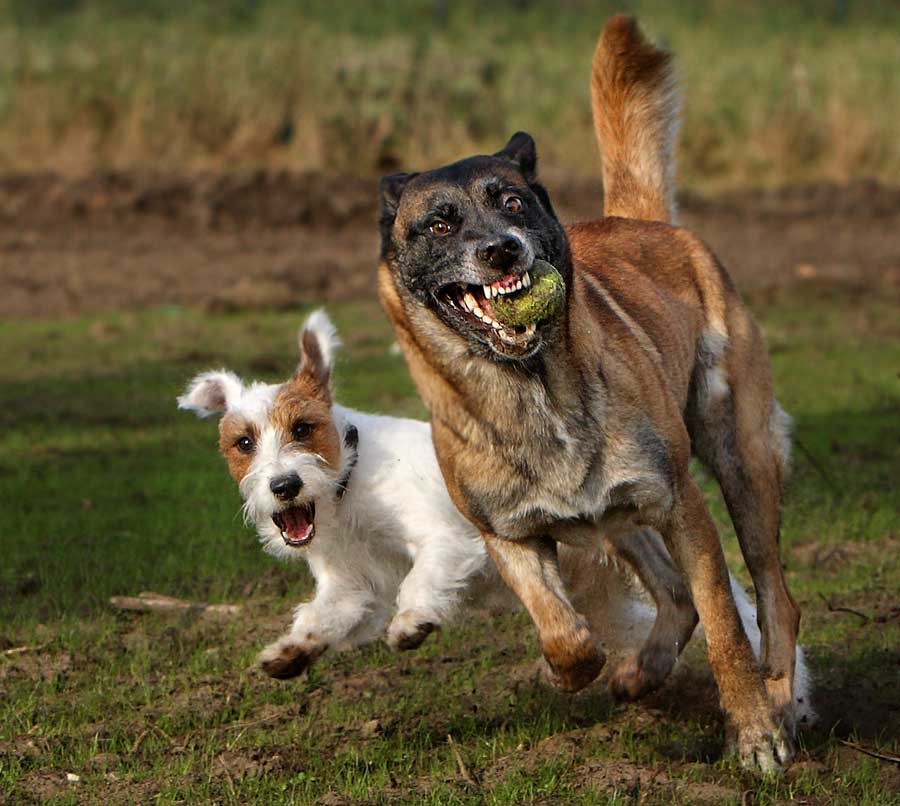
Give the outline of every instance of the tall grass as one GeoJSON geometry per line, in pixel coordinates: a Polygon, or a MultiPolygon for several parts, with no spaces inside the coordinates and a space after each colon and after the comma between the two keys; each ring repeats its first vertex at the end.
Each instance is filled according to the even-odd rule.
{"type": "MultiPolygon", "coordinates": [[[[486,5],[469,0],[303,0],[192,0],[0,0],[0,170],[56,170],[77,173],[98,169],[188,170],[249,167],[335,170],[371,174],[406,166],[420,167],[499,147],[511,132],[522,127],[536,135],[545,163],[566,170],[597,171],[586,84],[594,40],[606,16],[624,5],[603,0],[499,0],[486,5]]],[[[888,181],[900,181],[900,12],[895,3],[828,0],[787,3],[710,0],[674,4],[651,0],[623,4],[639,15],[649,32],[676,50],[687,99],[680,157],[682,179],[692,185],[714,185],[878,176],[888,181]]]]}

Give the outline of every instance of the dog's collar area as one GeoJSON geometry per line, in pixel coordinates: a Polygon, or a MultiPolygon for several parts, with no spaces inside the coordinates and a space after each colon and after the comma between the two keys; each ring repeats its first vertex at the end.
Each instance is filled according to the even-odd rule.
{"type": "Polygon", "coordinates": [[[336,495],[338,500],[342,499],[347,490],[352,472],[358,460],[358,449],[359,435],[357,427],[348,423],[343,436],[343,442],[348,451],[348,458],[346,464],[342,473],[336,484],[336,495]]]}

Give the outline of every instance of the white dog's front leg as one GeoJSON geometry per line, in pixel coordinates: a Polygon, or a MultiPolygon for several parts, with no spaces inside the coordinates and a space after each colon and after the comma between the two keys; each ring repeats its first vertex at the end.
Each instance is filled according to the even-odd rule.
{"type": "Polygon", "coordinates": [[[482,570],[487,559],[479,540],[461,540],[459,534],[455,533],[444,538],[438,534],[418,551],[412,568],[401,584],[397,599],[397,612],[388,628],[387,643],[394,649],[407,650],[417,648],[435,628],[439,627],[452,612],[461,591],[466,587],[471,576],[482,570]]]}
{"type": "Polygon", "coordinates": [[[281,679],[296,677],[306,670],[327,650],[362,643],[366,638],[358,632],[378,611],[372,589],[362,580],[329,577],[318,582],[315,599],[297,607],[291,629],[259,654],[259,664],[269,676],[281,679]],[[351,633],[357,633],[351,641],[351,633]]]}

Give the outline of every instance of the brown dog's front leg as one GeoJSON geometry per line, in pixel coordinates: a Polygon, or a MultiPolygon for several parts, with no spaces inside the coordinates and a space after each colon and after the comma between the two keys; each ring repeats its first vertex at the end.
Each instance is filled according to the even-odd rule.
{"type": "Polygon", "coordinates": [[[504,580],[523,603],[535,623],[542,653],[548,665],[551,681],[556,687],[569,692],[579,691],[593,681],[604,667],[605,656],[590,632],[586,619],[575,611],[568,599],[560,577],[555,543],[549,537],[533,538],[517,541],[509,540],[490,533],[483,533],[487,548],[504,580]]]}

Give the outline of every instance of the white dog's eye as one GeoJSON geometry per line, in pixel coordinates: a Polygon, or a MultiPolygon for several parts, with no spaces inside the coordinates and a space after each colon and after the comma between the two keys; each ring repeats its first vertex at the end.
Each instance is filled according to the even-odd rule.
{"type": "Polygon", "coordinates": [[[252,439],[245,435],[238,439],[235,445],[241,453],[251,453],[254,449],[254,443],[252,439]]]}
{"type": "Polygon", "coordinates": [[[294,423],[292,430],[292,436],[295,441],[301,441],[307,438],[311,432],[313,425],[307,422],[299,421],[294,423]]]}

